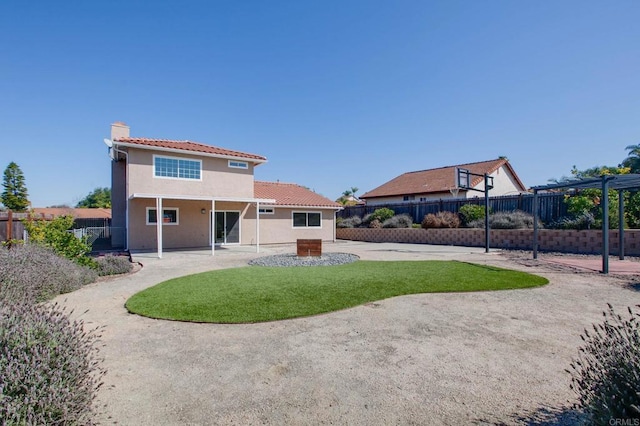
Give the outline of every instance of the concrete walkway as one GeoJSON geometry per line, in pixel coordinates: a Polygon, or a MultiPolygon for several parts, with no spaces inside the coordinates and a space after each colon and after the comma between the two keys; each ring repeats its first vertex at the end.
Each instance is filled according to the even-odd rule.
{"type": "Polygon", "coordinates": [[[570,376],[565,372],[581,343],[579,334],[593,322],[599,322],[608,301],[623,315],[627,306],[640,303],[640,297],[632,278],[576,273],[572,270],[550,269],[542,262],[519,262],[496,251],[487,254],[480,248],[383,243],[340,242],[324,245],[324,251],[349,252],[371,260],[401,260],[450,259],[519,269],[549,277],[551,284],[536,289],[471,293],[425,294],[397,297],[325,315],[268,323],[237,325],[199,324],[148,319],[127,313],[123,303],[134,293],[170,278],[208,270],[244,266],[249,259],[267,254],[296,252],[293,246],[264,246],[260,255],[241,247],[220,250],[213,258],[205,251],[165,252],[162,260],[143,253],[134,257],[145,266],[135,274],[96,283],[56,299],[79,314],[89,326],[105,326],[102,352],[108,372],[97,402],[104,407],[98,418],[102,424],[143,425],[346,424],[350,425],[495,423],[522,424],[544,416],[559,424],[570,424],[576,419],[566,403],[575,398],[569,388],[570,376]]]}

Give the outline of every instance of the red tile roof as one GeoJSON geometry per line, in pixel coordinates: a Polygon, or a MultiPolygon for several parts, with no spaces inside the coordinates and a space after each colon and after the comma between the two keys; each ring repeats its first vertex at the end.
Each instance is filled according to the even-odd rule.
{"type": "MultiPolygon", "coordinates": [[[[506,166],[513,176],[520,190],[524,191],[526,189],[510,165],[507,159],[501,158],[493,160],[478,162],[405,173],[370,191],[360,196],[365,199],[378,197],[445,192],[456,186],[456,168],[460,168],[467,169],[476,174],[493,173],[501,167],[506,166]]],[[[483,177],[476,177],[471,183],[472,188],[482,181],[483,177]]]]}
{"type": "Polygon", "coordinates": [[[139,145],[142,147],[161,148],[171,150],[178,150],[210,154],[218,156],[231,157],[257,161],[262,162],[267,161],[266,157],[258,155],[236,151],[186,140],[179,141],[179,140],[154,139],[144,138],[134,138],[129,137],[125,138],[120,138],[113,140],[117,144],[118,142],[126,144],[139,145]]]}
{"type": "Polygon", "coordinates": [[[47,218],[70,215],[77,219],[110,219],[112,216],[111,209],[105,208],[33,208],[33,214],[47,218]]]}
{"type": "Polygon", "coordinates": [[[314,207],[333,208],[340,208],[341,205],[300,185],[289,183],[254,181],[254,196],[257,198],[276,199],[276,205],[287,206],[314,207]]]}

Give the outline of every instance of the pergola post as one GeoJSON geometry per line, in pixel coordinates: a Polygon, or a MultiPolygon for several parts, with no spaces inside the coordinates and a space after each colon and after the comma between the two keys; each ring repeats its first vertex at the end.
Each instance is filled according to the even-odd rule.
{"type": "Polygon", "coordinates": [[[490,248],[490,238],[489,215],[489,175],[485,172],[484,179],[484,189],[485,189],[484,193],[485,221],[485,252],[489,254],[490,248]]]}
{"type": "Polygon", "coordinates": [[[259,205],[260,205],[259,201],[257,202],[256,203],[256,253],[259,253],[260,235],[260,210],[259,205]]]}
{"type": "Polygon", "coordinates": [[[215,218],[215,199],[211,199],[211,215],[209,219],[210,220],[211,232],[211,255],[214,256],[215,254],[215,240],[216,230],[215,225],[216,227],[215,218]]]}
{"type": "Polygon", "coordinates": [[[603,247],[602,260],[602,273],[608,274],[609,270],[609,208],[608,179],[606,175],[602,175],[602,205],[603,218],[602,229],[602,236],[603,240],[602,243],[603,247]]]}
{"type": "Polygon", "coordinates": [[[619,259],[623,261],[625,256],[624,249],[624,193],[622,189],[618,191],[618,202],[619,224],[619,232],[618,236],[619,244],[619,259]]]}
{"type": "Polygon", "coordinates": [[[534,188],[533,197],[533,220],[534,218],[533,227],[533,259],[537,259],[538,251],[538,190],[534,188]]]}
{"type": "Polygon", "coordinates": [[[162,247],[163,245],[163,203],[162,197],[156,197],[156,222],[157,244],[157,257],[161,260],[163,253],[162,247]]]}

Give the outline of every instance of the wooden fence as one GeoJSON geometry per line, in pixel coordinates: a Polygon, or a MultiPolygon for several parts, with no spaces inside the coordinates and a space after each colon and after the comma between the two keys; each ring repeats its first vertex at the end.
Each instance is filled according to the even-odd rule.
{"type": "MultiPolygon", "coordinates": [[[[27,219],[29,217],[29,213],[19,213],[8,211],[0,211],[0,242],[9,240],[10,239],[16,239],[20,240],[23,238],[24,228],[23,220],[27,219]]],[[[90,219],[86,218],[76,218],[72,226],[72,229],[79,229],[91,227],[111,227],[111,219],[103,218],[90,219]]],[[[54,218],[52,215],[37,215],[31,214],[32,218],[50,220],[54,218]]]]}
{"type": "MultiPolygon", "coordinates": [[[[471,198],[445,199],[418,202],[404,202],[406,203],[349,206],[338,212],[337,216],[344,218],[355,216],[363,217],[367,214],[372,213],[377,209],[386,207],[392,210],[397,214],[407,214],[412,216],[414,223],[421,223],[425,215],[445,211],[457,213],[462,206],[468,204],[484,205],[484,197],[471,198]]],[[[545,224],[567,215],[567,207],[564,201],[564,193],[544,193],[538,195],[538,216],[545,224]]],[[[506,196],[490,197],[489,204],[491,211],[496,212],[519,210],[533,214],[533,194],[519,194],[506,196]]]]}

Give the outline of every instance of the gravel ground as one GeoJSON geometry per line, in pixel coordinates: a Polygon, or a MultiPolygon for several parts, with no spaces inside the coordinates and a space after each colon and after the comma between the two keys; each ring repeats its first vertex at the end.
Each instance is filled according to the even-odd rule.
{"type": "MultiPolygon", "coordinates": [[[[325,252],[353,253],[366,260],[451,259],[518,269],[548,277],[550,285],[524,290],[447,294],[425,294],[396,297],[325,315],[268,323],[236,325],[198,324],[148,319],[127,313],[123,306],[129,296],[158,282],[184,274],[243,265],[260,254],[229,250],[213,257],[200,253],[165,253],[164,260],[135,256],[144,266],[138,273],[90,285],[56,300],[72,309],[90,326],[105,325],[102,352],[108,372],[97,400],[102,408],[97,420],[103,424],[142,425],[225,425],[338,424],[361,425],[414,424],[575,424],[579,419],[569,406],[576,399],[569,387],[570,377],[565,371],[581,343],[580,332],[600,319],[608,301],[622,314],[624,307],[640,303],[637,277],[612,277],[594,273],[583,274],[498,252],[484,254],[481,249],[418,245],[341,242],[323,246],[325,252]]],[[[265,254],[287,254],[293,247],[265,247],[265,254]]]]}
{"type": "Polygon", "coordinates": [[[313,256],[301,257],[294,254],[282,254],[266,256],[253,259],[248,262],[250,265],[274,267],[288,267],[311,266],[329,266],[338,265],[355,262],[360,258],[356,255],[347,253],[326,253],[321,256],[313,256]]]}

